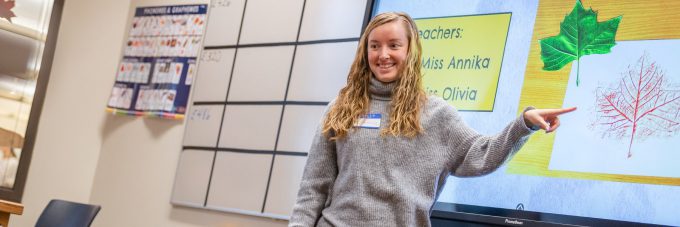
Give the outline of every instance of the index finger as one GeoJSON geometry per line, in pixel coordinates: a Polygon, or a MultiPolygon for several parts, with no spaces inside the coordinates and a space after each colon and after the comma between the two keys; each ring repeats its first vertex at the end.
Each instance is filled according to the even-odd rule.
{"type": "Polygon", "coordinates": [[[555,115],[559,115],[571,112],[576,110],[578,108],[574,107],[568,107],[570,108],[554,109],[549,109],[545,110],[544,114],[555,115]]]}

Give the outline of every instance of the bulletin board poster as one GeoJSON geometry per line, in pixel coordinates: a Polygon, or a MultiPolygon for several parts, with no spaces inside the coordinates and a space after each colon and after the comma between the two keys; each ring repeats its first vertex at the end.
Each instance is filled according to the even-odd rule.
{"type": "Polygon", "coordinates": [[[188,100],[193,79],[197,69],[197,57],[200,51],[206,22],[207,10],[207,4],[198,5],[183,5],[142,7],[136,8],[124,50],[123,56],[118,67],[115,80],[107,106],[107,111],[117,115],[148,116],[170,119],[183,119],[187,110],[188,100]]]}

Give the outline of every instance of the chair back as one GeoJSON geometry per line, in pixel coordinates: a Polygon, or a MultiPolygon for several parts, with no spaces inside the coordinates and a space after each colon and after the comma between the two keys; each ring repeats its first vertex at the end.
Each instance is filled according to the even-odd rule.
{"type": "Polygon", "coordinates": [[[85,204],[61,200],[52,199],[37,220],[36,227],[89,227],[102,206],[85,204]]]}

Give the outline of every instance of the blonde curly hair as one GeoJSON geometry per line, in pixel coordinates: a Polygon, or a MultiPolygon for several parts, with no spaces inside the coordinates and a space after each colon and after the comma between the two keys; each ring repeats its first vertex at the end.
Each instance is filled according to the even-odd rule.
{"type": "Polygon", "coordinates": [[[400,20],[406,28],[409,43],[407,55],[404,66],[400,70],[400,77],[393,83],[397,83],[393,91],[391,106],[390,122],[389,126],[380,131],[383,136],[387,135],[413,137],[423,132],[420,122],[420,111],[426,100],[426,95],[422,88],[421,59],[421,46],[416,25],[411,17],[404,13],[389,12],[377,15],[370,21],[360,39],[358,48],[348,76],[346,86],[340,90],[338,97],[330,109],[322,125],[322,132],[332,140],[344,138],[360,116],[367,114],[369,107],[369,90],[370,78],[373,74],[369,67],[367,47],[369,32],[382,25],[400,20]]]}

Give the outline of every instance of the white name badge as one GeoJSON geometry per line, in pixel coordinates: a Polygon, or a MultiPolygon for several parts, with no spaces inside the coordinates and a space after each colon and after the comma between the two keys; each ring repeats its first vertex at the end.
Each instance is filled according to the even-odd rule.
{"type": "Polygon", "coordinates": [[[368,114],[362,117],[360,117],[354,125],[356,127],[365,128],[376,129],[380,128],[381,118],[381,114],[377,113],[373,114],[368,114]]]}

